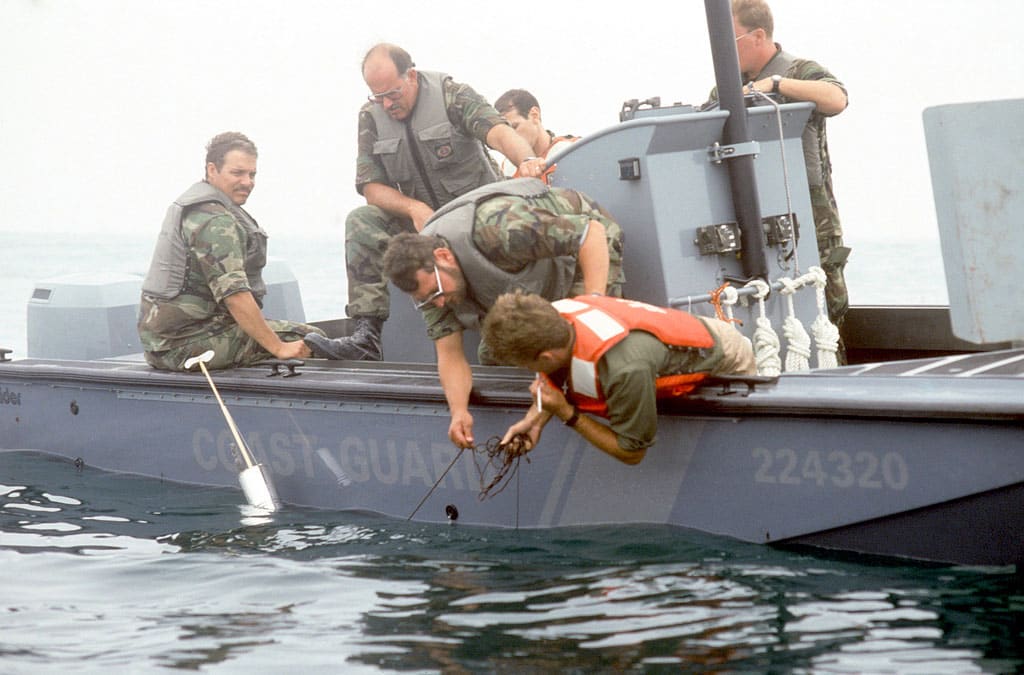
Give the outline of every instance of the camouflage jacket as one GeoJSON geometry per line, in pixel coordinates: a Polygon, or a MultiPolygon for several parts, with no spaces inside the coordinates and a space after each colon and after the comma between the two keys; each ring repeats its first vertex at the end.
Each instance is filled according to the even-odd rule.
{"type": "Polygon", "coordinates": [[[266,264],[267,236],[263,230],[247,228],[221,204],[208,202],[189,208],[182,221],[182,235],[189,246],[187,274],[182,292],[171,300],[162,300],[144,293],[141,301],[138,327],[141,344],[146,351],[158,352],[180,346],[199,337],[216,335],[236,324],[223,302],[224,298],[235,293],[253,290],[250,278],[261,279],[261,271],[266,264]]]}
{"type": "MultiPolygon", "coordinates": [[[[608,243],[610,264],[607,291],[608,295],[621,295],[621,286],[624,281],[622,266],[623,236],[621,229],[608,212],[582,192],[564,188],[551,188],[547,194],[529,200],[517,197],[495,197],[479,205],[474,216],[472,241],[479,252],[497,267],[507,272],[516,273],[538,259],[566,256],[578,259],[579,249],[591,220],[596,220],[605,227],[608,243]]],[[[454,308],[447,305],[443,307],[428,307],[423,311],[428,335],[433,341],[464,329],[454,308]]],[[[566,296],[570,297],[583,293],[582,271],[577,267],[573,284],[566,296]]]]}

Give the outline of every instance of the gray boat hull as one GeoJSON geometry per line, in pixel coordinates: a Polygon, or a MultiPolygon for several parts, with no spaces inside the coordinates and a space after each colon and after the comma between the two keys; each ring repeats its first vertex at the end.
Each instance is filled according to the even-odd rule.
{"type": "MultiPolygon", "coordinates": [[[[1024,402],[1016,396],[1024,371],[1024,349],[782,376],[748,385],[741,381],[717,382],[662,410],[658,441],[641,464],[629,468],[599,452],[560,425],[552,424],[500,493],[481,500],[481,489],[495,474],[482,451],[461,453],[447,441],[448,413],[432,367],[408,364],[299,367],[297,377],[268,377],[269,369],[252,367],[213,375],[248,445],[268,470],[281,499],[290,504],[338,510],[353,509],[431,522],[457,521],[473,525],[532,528],[606,524],[663,523],[761,543],[803,543],[837,549],[970,564],[1014,564],[1024,559],[1021,489],[1024,481],[1024,402]],[[952,507],[958,516],[944,526],[955,546],[936,536],[935,519],[952,507]],[[968,500],[976,504],[965,524],[962,509],[968,500]]],[[[238,487],[231,435],[207,385],[200,375],[160,373],[137,361],[109,359],[95,362],[28,360],[0,364],[0,433],[4,450],[24,449],[57,454],[98,468],[190,483],[238,487]]],[[[526,392],[529,374],[512,369],[476,368],[475,430],[478,442],[501,433],[531,405],[526,392]]]]}

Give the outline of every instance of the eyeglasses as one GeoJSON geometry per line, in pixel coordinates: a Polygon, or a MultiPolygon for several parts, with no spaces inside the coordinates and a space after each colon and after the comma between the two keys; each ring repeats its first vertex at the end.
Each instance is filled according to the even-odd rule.
{"type": "Polygon", "coordinates": [[[379,104],[383,104],[385,99],[392,101],[396,101],[400,99],[403,94],[404,85],[405,83],[404,74],[402,75],[403,79],[399,86],[380,94],[372,94],[367,96],[368,101],[379,104]]]}
{"type": "Polygon", "coordinates": [[[743,38],[748,36],[757,31],[759,29],[754,29],[735,38],[736,42],[737,42],[743,38]]]}
{"type": "Polygon", "coordinates": [[[438,285],[437,287],[437,291],[434,292],[425,299],[421,301],[413,300],[414,305],[417,310],[421,310],[428,306],[432,305],[438,298],[442,297],[446,293],[443,289],[439,269],[435,264],[434,271],[438,285]]]}

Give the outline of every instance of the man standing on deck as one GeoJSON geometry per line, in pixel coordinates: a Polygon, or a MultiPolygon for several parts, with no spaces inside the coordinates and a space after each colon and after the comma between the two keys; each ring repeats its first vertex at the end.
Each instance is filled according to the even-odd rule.
{"type": "MultiPolygon", "coordinates": [[[[473,418],[468,409],[473,376],[463,347],[463,331],[476,328],[498,295],[514,289],[527,289],[551,300],[585,293],[622,295],[622,231],[610,215],[583,193],[568,189],[548,187],[537,179],[513,179],[482,187],[455,200],[438,212],[419,235],[403,233],[393,238],[384,257],[384,272],[397,287],[411,295],[417,308],[422,309],[428,335],[435,343],[439,375],[451,413],[449,439],[461,448],[473,447],[473,418]]],[[[482,364],[495,363],[483,349],[478,353],[482,364]]]]}
{"type": "Polygon", "coordinates": [[[155,368],[181,371],[186,360],[212,349],[216,355],[209,365],[211,369],[250,365],[268,358],[305,358],[312,355],[301,338],[320,329],[305,324],[264,318],[260,310],[266,287],[261,275],[267,256],[267,234],[242,207],[255,185],[257,147],[242,133],[226,132],[215,136],[207,146],[204,180],[193,185],[168,208],[142,292],[138,330],[146,361],[155,368]]]}
{"type": "MultiPolygon", "coordinates": [[[[773,41],[773,18],[768,4],[763,0],[732,0],[733,24],[740,69],[744,80],[757,91],[776,95],[781,102],[808,101],[816,104],[803,132],[803,147],[819,253],[820,263],[827,276],[826,294],[829,318],[840,329],[849,305],[844,269],[850,249],[843,244],[843,235],[833,191],[826,132],[826,119],[842,112],[848,105],[847,92],[843,84],[825,68],[814,61],[798,58],[784,51],[781,45],[773,41]]],[[[712,101],[717,100],[717,89],[711,92],[712,101]]]]}
{"type": "Polygon", "coordinates": [[[459,195],[499,179],[497,168],[486,147],[496,149],[516,164],[521,176],[540,177],[545,164],[492,106],[468,85],[458,83],[445,73],[417,70],[407,51],[385,42],[372,47],[363,59],[362,74],[371,93],[359,113],[359,125],[356,188],[368,202],[350,213],[346,221],[345,249],[349,300],[345,313],[355,320],[356,328],[352,336],[329,340],[310,335],[307,342],[317,356],[334,359],[382,360],[381,331],[390,311],[387,283],[382,274],[382,256],[389,240],[400,232],[419,232],[432,213],[459,195]]]}

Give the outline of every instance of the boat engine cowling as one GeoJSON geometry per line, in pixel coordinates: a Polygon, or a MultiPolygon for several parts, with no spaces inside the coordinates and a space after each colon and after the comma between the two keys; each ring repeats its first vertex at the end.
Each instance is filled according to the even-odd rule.
{"type": "MultiPolygon", "coordinates": [[[[27,348],[29,358],[43,358],[87,360],[141,353],[142,349],[136,328],[143,275],[115,272],[71,273],[39,281],[35,285],[27,306],[27,348]]],[[[298,283],[286,261],[270,258],[262,274],[267,286],[263,310],[266,317],[303,322],[305,317],[298,283]]]]}

